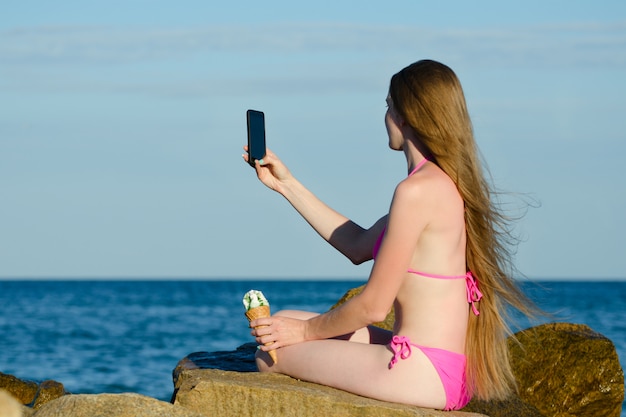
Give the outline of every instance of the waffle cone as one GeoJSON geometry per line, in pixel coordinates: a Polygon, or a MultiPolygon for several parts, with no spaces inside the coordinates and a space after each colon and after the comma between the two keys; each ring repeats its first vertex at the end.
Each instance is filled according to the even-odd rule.
{"type": "Polygon", "coordinates": [[[258,307],[252,308],[246,311],[245,314],[249,321],[251,321],[260,318],[266,317],[270,317],[270,307],[268,306],[260,306],[258,307]]]}
{"type": "MultiPolygon", "coordinates": [[[[258,307],[252,308],[246,311],[245,314],[249,321],[251,321],[259,318],[270,317],[270,306],[260,306],[258,307]]],[[[272,359],[274,363],[277,363],[277,355],[275,349],[267,352],[272,359]]],[[[270,342],[265,344],[266,347],[274,343],[270,342]]],[[[268,326],[257,326],[256,329],[264,327],[268,326]]]]}

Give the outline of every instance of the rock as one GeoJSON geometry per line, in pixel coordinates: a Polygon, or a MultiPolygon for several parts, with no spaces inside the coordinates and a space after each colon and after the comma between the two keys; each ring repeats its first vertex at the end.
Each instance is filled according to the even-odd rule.
{"type": "Polygon", "coordinates": [[[23,405],[14,397],[8,392],[6,390],[0,389],[0,417],[22,417],[22,409],[23,405]]]}
{"type": "MultiPolygon", "coordinates": [[[[516,334],[519,344],[512,338],[509,342],[513,370],[518,383],[519,393],[504,401],[488,402],[473,400],[457,415],[473,415],[467,413],[479,413],[493,417],[515,416],[520,417],[573,417],[620,416],[624,393],[624,377],[615,348],[611,341],[584,325],[560,323],[539,325],[516,334]]],[[[419,415],[455,415],[448,412],[444,413],[367,399],[327,387],[295,380],[289,377],[256,373],[254,359],[255,345],[251,343],[240,346],[235,352],[194,353],[181,360],[173,373],[175,392],[171,402],[219,416],[252,415],[252,410],[266,409],[271,411],[265,415],[355,415],[419,415]]],[[[394,318],[392,311],[378,326],[391,330],[394,318]]],[[[349,291],[332,309],[362,291],[360,287],[349,291]]]]}
{"type": "Polygon", "coordinates": [[[254,358],[256,350],[256,343],[247,343],[240,346],[234,351],[200,352],[193,353],[182,359],[173,372],[175,386],[179,370],[186,369],[217,369],[229,371],[248,372],[258,372],[254,358]]]}
{"type": "Polygon", "coordinates": [[[63,384],[59,382],[51,380],[47,380],[40,383],[38,393],[32,406],[35,409],[39,409],[41,406],[50,401],[60,397],[66,395],[63,384]]]}
{"type": "MultiPolygon", "coordinates": [[[[360,402],[367,399],[338,390],[314,384],[298,381],[304,388],[298,390],[290,385],[284,386],[291,378],[279,375],[280,379],[268,374],[248,373],[256,370],[254,356],[257,344],[249,343],[241,346],[235,351],[230,353],[234,356],[228,359],[229,352],[199,352],[191,354],[180,361],[173,373],[175,390],[172,402],[194,409],[203,410],[208,406],[204,402],[210,402],[216,415],[233,416],[225,411],[231,409],[228,398],[219,399],[220,395],[227,397],[233,392],[242,397],[253,396],[256,402],[257,397],[272,397],[272,391],[295,390],[291,396],[280,400],[287,403],[293,413],[288,415],[308,415],[306,411],[299,410],[300,405],[311,401],[305,397],[314,393],[326,397],[329,391],[339,393],[344,409],[349,410],[348,399],[358,399],[359,403],[354,405],[353,411],[346,411],[346,415],[355,415],[350,413],[360,413],[363,408],[360,402]],[[236,357],[238,372],[216,372],[219,370],[228,371],[224,363],[234,363],[236,357]],[[255,393],[246,393],[249,384],[263,386],[266,391],[261,392],[255,389],[255,393]],[[216,409],[224,406],[224,410],[216,409]]],[[[473,401],[457,416],[487,415],[491,417],[509,416],[524,417],[543,417],[543,415],[532,406],[523,402],[519,397],[513,397],[506,401],[485,403],[473,401]]],[[[371,415],[410,416],[432,416],[455,415],[431,410],[394,404],[402,409],[371,408],[371,415]]],[[[390,404],[368,399],[378,407],[390,404]]],[[[252,401],[247,399],[243,402],[248,406],[252,401]]]]}
{"type": "Polygon", "coordinates": [[[516,335],[520,344],[509,341],[512,363],[519,386],[519,395],[525,401],[533,405],[547,416],[572,417],[590,416],[597,417],[620,416],[624,397],[624,376],[615,347],[610,340],[585,325],[562,323],[553,323],[539,326],[520,332],[516,335]]]}
{"type": "Polygon", "coordinates": [[[624,377],[614,345],[609,339],[595,332],[585,325],[564,323],[551,323],[541,325],[519,332],[515,335],[519,344],[512,339],[508,340],[512,366],[518,385],[518,395],[505,401],[496,403],[473,400],[463,410],[485,413],[492,417],[503,417],[511,415],[536,415],[566,417],[620,417],[624,395],[624,377]],[[517,414],[512,410],[523,410],[523,414],[517,414]]]}
{"type": "Polygon", "coordinates": [[[35,412],[32,417],[159,417],[163,416],[174,417],[206,417],[211,415],[198,412],[142,395],[131,393],[124,394],[89,394],[67,395],[48,402],[35,412]]]}
{"type": "Polygon", "coordinates": [[[6,390],[22,404],[30,406],[36,409],[47,402],[67,394],[63,385],[59,382],[51,380],[44,381],[39,384],[32,381],[22,380],[14,376],[0,373],[0,389],[6,390]]]}
{"type": "Polygon", "coordinates": [[[467,411],[478,412],[493,417],[509,417],[513,416],[518,417],[549,417],[543,414],[532,405],[525,402],[516,395],[514,395],[507,399],[499,401],[487,401],[473,400],[461,411],[467,411]]]}
{"type": "Polygon", "coordinates": [[[38,384],[32,381],[25,381],[11,375],[0,373],[0,388],[5,390],[15,398],[22,404],[30,404],[34,402],[38,389],[38,384]]]}
{"type": "Polygon", "coordinates": [[[271,416],[291,417],[324,416],[397,416],[479,417],[484,415],[474,413],[437,411],[398,404],[378,401],[362,397],[329,387],[305,382],[281,374],[235,372],[212,369],[187,369],[184,362],[177,369],[177,383],[173,403],[188,409],[211,416],[229,417],[252,416],[256,417],[271,416]]]}

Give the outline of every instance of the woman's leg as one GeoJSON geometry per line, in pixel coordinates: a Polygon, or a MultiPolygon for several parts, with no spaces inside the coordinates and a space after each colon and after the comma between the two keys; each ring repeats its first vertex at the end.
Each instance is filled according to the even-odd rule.
{"type": "MultiPolygon", "coordinates": [[[[417,348],[412,349],[412,355],[405,360],[401,360],[390,370],[388,366],[393,354],[387,345],[332,339],[312,341],[284,347],[278,350],[279,363],[273,364],[266,352],[259,351],[257,355],[257,366],[261,372],[278,372],[300,379],[337,388],[363,396],[386,401],[397,402],[433,408],[444,408],[446,401],[442,383],[432,364],[424,354],[417,348]]],[[[353,337],[362,340],[380,337],[381,332],[364,329],[354,333],[353,337]]],[[[312,317],[315,313],[285,311],[276,314],[305,319],[312,317]]]]}
{"type": "Polygon", "coordinates": [[[387,346],[330,339],[326,340],[311,341],[284,347],[278,350],[278,363],[273,364],[266,352],[261,352],[257,357],[257,365],[261,371],[282,373],[303,380],[333,387],[367,397],[385,401],[396,402],[432,408],[445,408],[446,398],[442,383],[432,364],[418,348],[413,349],[411,357],[400,361],[391,369],[387,367],[393,355],[387,346]]]}

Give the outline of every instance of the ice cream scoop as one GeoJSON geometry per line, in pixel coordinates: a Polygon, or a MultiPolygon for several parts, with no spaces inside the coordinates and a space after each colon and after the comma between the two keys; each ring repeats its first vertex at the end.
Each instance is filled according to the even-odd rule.
{"type": "Polygon", "coordinates": [[[269,303],[264,295],[261,291],[255,290],[250,290],[244,295],[243,299],[243,303],[246,310],[247,311],[254,308],[261,306],[268,306],[269,308],[269,303]]]}

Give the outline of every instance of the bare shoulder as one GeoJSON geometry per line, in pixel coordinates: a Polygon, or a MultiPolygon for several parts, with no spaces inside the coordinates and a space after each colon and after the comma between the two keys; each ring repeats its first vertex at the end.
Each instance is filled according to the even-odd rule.
{"type": "MultiPolygon", "coordinates": [[[[458,233],[464,225],[464,207],[463,200],[456,187],[455,183],[436,165],[431,163],[425,166],[417,172],[401,181],[396,187],[390,209],[390,229],[392,223],[398,224],[401,229],[412,230],[419,234],[425,231],[438,233],[438,236],[447,236],[453,233],[458,237],[458,233]]],[[[414,236],[416,240],[420,236],[414,236]]]]}
{"type": "Polygon", "coordinates": [[[400,182],[397,186],[394,195],[394,202],[402,204],[417,205],[425,208],[429,206],[434,207],[439,207],[443,204],[448,206],[456,202],[462,204],[462,200],[455,184],[446,173],[441,170],[436,164],[429,163],[414,174],[400,182]]]}

